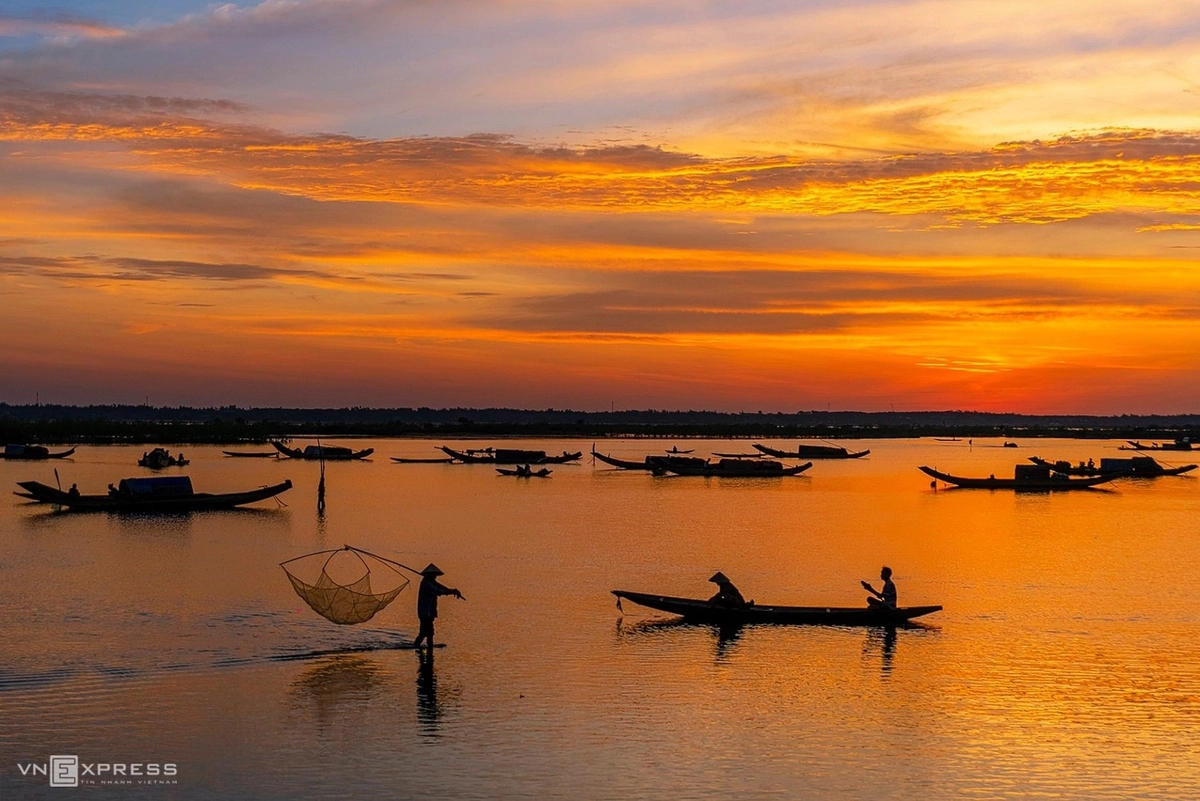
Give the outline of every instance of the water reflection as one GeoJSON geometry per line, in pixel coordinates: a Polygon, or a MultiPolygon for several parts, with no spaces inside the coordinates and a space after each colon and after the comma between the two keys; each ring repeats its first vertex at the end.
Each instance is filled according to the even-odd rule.
{"type": "Polygon", "coordinates": [[[681,618],[654,620],[645,620],[630,624],[624,623],[623,618],[617,618],[616,631],[618,639],[629,639],[644,636],[654,636],[666,632],[681,630],[698,630],[707,632],[714,637],[714,659],[719,663],[735,652],[746,625],[720,625],[696,622],[681,618]]]}
{"type": "Polygon", "coordinates": [[[364,714],[370,709],[373,717],[386,707],[388,699],[395,700],[399,694],[399,686],[393,674],[382,667],[375,659],[359,655],[332,656],[302,673],[292,684],[292,696],[295,706],[314,708],[318,726],[324,729],[352,714],[364,714]]]}
{"type": "Polygon", "coordinates": [[[892,672],[897,640],[897,631],[895,627],[872,627],[867,629],[867,632],[863,647],[864,658],[871,658],[876,652],[879,654],[881,678],[885,680],[889,678],[892,672]]]}
{"type": "Polygon", "coordinates": [[[423,651],[418,649],[418,673],[416,682],[417,692],[417,715],[420,735],[438,737],[443,710],[437,696],[437,679],[434,667],[434,648],[423,651]]]}

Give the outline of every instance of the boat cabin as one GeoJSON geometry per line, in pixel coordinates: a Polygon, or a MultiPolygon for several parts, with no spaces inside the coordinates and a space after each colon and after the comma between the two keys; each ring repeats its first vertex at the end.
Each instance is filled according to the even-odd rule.
{"type": "Polygon", "coordinates": [[[45,447],[39,445],[7,444],[4,449],[5,458],[43,459],[49,457],[49,450],[45,447]]]}
{"type": "Polygon", "coordinates": [[[186,497],[195,494],[189,476],[171,476],[162,477],[127,478],[120,481],[117,490],[118,494],[136,498],[186,497]]]}

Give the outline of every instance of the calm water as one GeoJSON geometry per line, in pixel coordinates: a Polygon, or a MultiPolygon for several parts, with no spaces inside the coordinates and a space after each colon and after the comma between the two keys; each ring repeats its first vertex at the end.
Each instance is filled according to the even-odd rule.
{"type": "MultiPolygon", "coordinates": [[[[589,464],[556,466],[547,480],[500,477],[488,466],[404,465],[388,456],[435,456],[434,441],[375,441],[372,462],[327,464],[328,513],[316,516],[316,463],[223,458],[219,448],[185,447],[197,491],[236,491],[291,477],[295,489],[252,510],[150,518],[55,513],[13,497],[0,504],[0,577],[5,613],[0,619],[0,797],[465,798],[1197,798],[1200,783],[1200,481],[1187,477],[1118,482],[1112,490],[1054,494],[931,490],[919,463],[966,475],[1007,474],[1026,456],[1079,459],[1118,455],[1115,442],[1022,441],[1019,449],[917,440],[860,441],[873,454],[860,461],[819,461],[802,477],[773,480],[662,478],[589,464]],[[442,599],[433,668],[392,644],[415,633],[415,585],[364,627],[337,627],[316,616],[293,594],[278,562],[345,542],[418,567],[435,560],[468,600],[442,599]],[[902,604],[944,604],[920,631],[750,626],[731,639],[630,604],[617,611],[613,588],[696,596],[712,593],[707,577],[718,568],[761,603],[856,605],[884,563],[893,566],[902,604]],[[50,755],[77,755],[82,763],[175,763],[176,785],[62,788],[20,774],[19,764],[46,763],[50,755]]],[[[0,488],[29,478],[100,491],[111,481],[148,472],[134,465],[143,447],[84,447],[66,462],[0,462],[0,488]]],[[[599,449],[632,459],[675,443],[606,440],[599,449]]],[[[681,442],[699,452],[748,449],[748,442],[681,442]]],[[[527,441],[522,446],[587,451],[591,442],[527,441]]]]}

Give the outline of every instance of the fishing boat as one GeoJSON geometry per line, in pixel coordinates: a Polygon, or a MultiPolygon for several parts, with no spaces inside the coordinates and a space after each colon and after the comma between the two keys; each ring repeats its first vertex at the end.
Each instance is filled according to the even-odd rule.
{"type": "Polygon", "coordinates": [[[553,472],[548,468],[544,467],[536,471],[532,469],[530,465],[525,465],[512,468],[496,468],[496,472],[502,475],[521,477],[548,477],[553,472]]]}
{"type": "Polygon", "coordinates": [[[440,449],[453,459],[460,462],[470,464],[561,464],[582,458],[582,452],[564,452],[558,456],[547,455],[545,451],[534,450],[492,448],[461,451],[441,445],[440,449]]]}
{"type": "Polygon", "coordinates": [[[1030,461],[1046,468],[1055,473],[1074,476],[1091,476],[1114,474],[1124,477],[1145,478],[1180,475],[1196,469],[1198,465],[1194,464],[1172,467],[1165,467],[1151,456],[1135,456],[1130,458],[1103,458],[1098,466],[1092,462],[1073,465],[1069,461],[1061,460],[1053,462],[1036,457],[1029,457],[1030,461]]]}
{"type": "Polygon", "coordinates": [[[594,448],[591,452],[592,456],[602,462],[621,469],[630,470],[641,470],[653,472],[666,472],[671,464],[684,466],[701,467],[708,464],[708,460],[699,457],[647,455],[640,461],[618,459],[598,452],[594,448]]]}
{"type": "Polygon", "coordinates": [[[753,603],[739,607],[719,606],[704,600],[613,590],[614,596],[652,609],[678,615],[693,621],[728,626],[751,624],[802,624],[860,626],[890,626],[903,625],[915,618],[941,611],[941,605],[889,608],[882,606],[844,607],[814,606],[810,607],[757,605],[753,603]]]}
{"type": "Polygon", "coordinates": [[[935,479],[962,488],[993,489],[1009,489],[1021,491],[1054,491],[1086,489],[1114,480],[1118,475],[1104,475],[1080,478],[1073,478],[1052,472],[1047,468],[1037,465],[1017,465],[1012,478],[998,478],[993,475],[985,478],[970,478],[951,475],[926,466],[919,466],[920,470],[935,479]]]}
{"type": "Polygon", "coordinates": [[[77,450],[74,446],[65,451],[52,453],[45,446],[25,444],[6,444],[0,458],[15,460],[34,460],[63,459],[72,455],[77,450]]]}
{"type": "Polygon", "coordinates": [[[162,469],[172,466],[185,466],[191,462],[184,457],[181,452],[178,457],[172,455],[167,449],[159,447],[145,453],[137,462],[138,466],[147,467],[153,469],[162,469]]]}
{"type": "Polygon", "coordinates": [[[226,457],[243,458],[278,458],[280,454],[276,451],[265,452],[265,451],[250,452],[230,451],[227,450],[222,452],[226,457]]]}
{"type": "Polygon", "coordinates": [[[274,497],[291,488],[293,483],[289,480],[276,484],[238,493],[195,493],[189,476],[123,478],[117,486],[110,485],[107,494],[81,494],[75,491],[66,491],[35,481],[17,482],[24,492],[15,494],[43,503],[55,504],[73,511],[96,511],[158,513],[203,511],[228,509],[274,497]]]}
{"type": "Polygon", "coordinates": [[[1180,437],[1172,442],[1143,444],[1139,441],[1127,441],[1128,446],[1120,446],[1121,450],[1155,451],[1159,450],[1176,451],[1193,451],[1195,444],[1190,437],[1180,437]]]}
{"type": "Polygon", "coordinates": [[[765,454],[778,458],[821,459],[852,459],[864,457],[869,454],[869,450],[852,452],[843,447],[823,445],[798,445],[796,451],[785,451],[757,443],[752,443],[752,447],[765,454]]]}
{"type": "Polygon", "coordinates": [[[450,457],[416,458],[406,457],[390,457],[392,461],[404,464],[446,464],[453,463],[454,459],[450,457]]]}
{"type": "Polygon", "coordinates": [[[690,465],[670,464],[665,466],[666,470],[677,475],[686,476],[735,477],[744,478],[772,478],[798,475],[812,467],[812,461],[796,466],[786,466],[782,463],[774,460],[757,459],[723,458],[716,462],[705,462],[701,465],[690,465]]]}
{"type": "Polygon", "coordinates": [[[356,451],[347,447],[323,445],[308,445],[303,449],[291,448],[277,441],[271,441],[271,445],[282,454],[291,458],[309,460],[355,460],[362,459],[374,453],[374,448],[369,448],[356,451]]]}

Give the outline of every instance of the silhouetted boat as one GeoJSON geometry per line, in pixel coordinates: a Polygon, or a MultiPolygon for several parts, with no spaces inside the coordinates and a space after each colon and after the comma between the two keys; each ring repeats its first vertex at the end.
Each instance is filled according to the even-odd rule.
{"type": "Polygon", "coordinates": [[[1064,460],[1052,462],[1036,457],[1029,457],[1030,461],[1047,468],[1052,472],[1066,475],[1079,476],[1115,475],[1124,477],[1145,478],[1180,475],[1196,469],[1198,465],[1192,464],[1175,467],[1165,467],[1150,456],[1136,456],[1129,458],[1103,458],[1099,465],[1081,463],[1074,465],[1064,460]]]}
{"type": "Polygon", "coordinates": [[[1185,437],[1181,437],[1172,442],[1166,443],[1154,443],[1144,444],[1139,441],[1128,441],[1128,446],[1121,446],[1120,449],[1125,450],[1154,451],[1164,450],[1169,451],[1193,451],[1195,444],[1190,438],[1185,437]]]}
{"type": "Polygon", "coordinates": [[[1005,441],[1002,445],[1002,447],[1007,448],[1017,448],[1018,444],[1014,442],[1009,441],[1005,441]]]}
{"type": "Polygon", "coordinates": [[[153,469],[162,469],[173,466],[185,466],[191,462],[181,455],[178,457],[172,455],[167,449],[159,447],[145,453],[136,463],[140,466],[147,467],[153,469]]]}
{"type": "Polygon", "coordinates": [[[74,511],[106,511],[160,513],[228,509],[273,497],[291,488],[293,483],[288,479],[281,483],[244,492],[215,494],[194,492],[189,477],[185,476],[124,478],[116,488],[111,486],[107,494],[86,495],[69,492],[34,481],[17,482],[25,492],[16,494],[44,503],[56,504],[74,511]]]}
{"type": "Polygon", "coordinates": [[[278,458],[280,454],[276,451],[264,452],[265,451],[251,452],[227,451],[223,451],[224,455],[229,457],[244,458],[278,458]]]}
{"type": "Polygon", "coordinates": [[[272,441],[271,445],[284,455],[290,458],[309,460],[356,460],[365,458],[374,452],[373,447],[357,451],[347,447],[323,445],[308,445],[303,450],[296,448],[290,448],[277,441],[272,441]]]}
{"type": "Polygon", "coordinates": [[[402,457],[390,457],[392,461],[399,463],[410,464],[434,464],[432,463],[446,464],[453,463],[454,459],[451,457],[416,458],[402,457]]]}
{"type": "Polygon", "coordinates": [[[526,465],[513,468],[496,468],[496,472],[502,475],[521,477],[548,477],[553,472],[548,468],[544,467],[538,470],[532,470],[529,465],[526,465]]]}
{"type": "Polygon", "coordinates": [[[689,449],[683,450],[678,448],[677,446],[673,446],[672,448],[666,449],[666,453],[673,455],[684,455],[693,453],[695,449],[689,449]]]}
{"type": "Polygon", "coordinates": [[[0,454],[0,458],[16,460],[34,460],[63,459],[72,455],[76,449],[75,445],[64,452],[51,453],[45,446],[24,444],[7,444],[0,454]]]}
{"type": "Polygon", "coordinates": [[[744,477],[767,478],[791,476],[796,475],[812,467],[812,461],[792,467],[773,460],[729,458],[725,458],[715,462],[706,462],[701,465],[688,465],[672,464],[665,467],[667,471],[683,476],[744,477]]]}
{"type": "Polygon", "coordinates": [[[1034,465],[1017,465],[1013,478],[998,478],[991,476],[984,478],[968,478],[951,475],[926,466],[920,466],[919,469],[931,477],[962,488],[997,489],[1009,489],[1027,491],[1053,491],[1085,489],[1116,479],[1117,475],[1104,475],[1082,478],[1072,478],[1058,474],[1052,474],[1048,468],[1034,465]]]}
{"type": "Polygon", "coordinates": [[[700,457],[647,455],[640,461],[618,459],[598,452],[594,448],[591,452],[596,459],[612,466],[628,470],[641,470],[655,472],[665,472],[671,464],[686,466],[702,467],[709,461],[700,457]]]}
{"type": "Polygon", "coordinates": [[[851,452],[842,447],[819,445],[798,445],[796,451],[786,451],[769,447],[758,443],[752,443],[752,447],[768,455],[780,458],[823,459],[847,459],[860,458],[870,454],[869,449],[857,452],[851,452]]]}
{"type": "Polygon", "coordinates": [[[750,624],[804,624],[858,626],[891,626],[902,625],[915,618],[941,611],[943,607],[936,605],[891,609],[881,606],[843,607],[816,606],[812,607],[752,605],[741,607],[718,606],[703,600],[657,595],[619,590],[612,590],[615,596],[656,610],[679,615],[693,621],[727,626],[750,624]]]}
{"type": "Polygon", "coordinates": [[[561,464],[582,458],[582,452],[564,452],[560,455],[550,456],[541,450],[532,450],[493,448],[482,450],[459,451],[442,445],[440,449],[455,460],[469,464],[561,464]]]}

